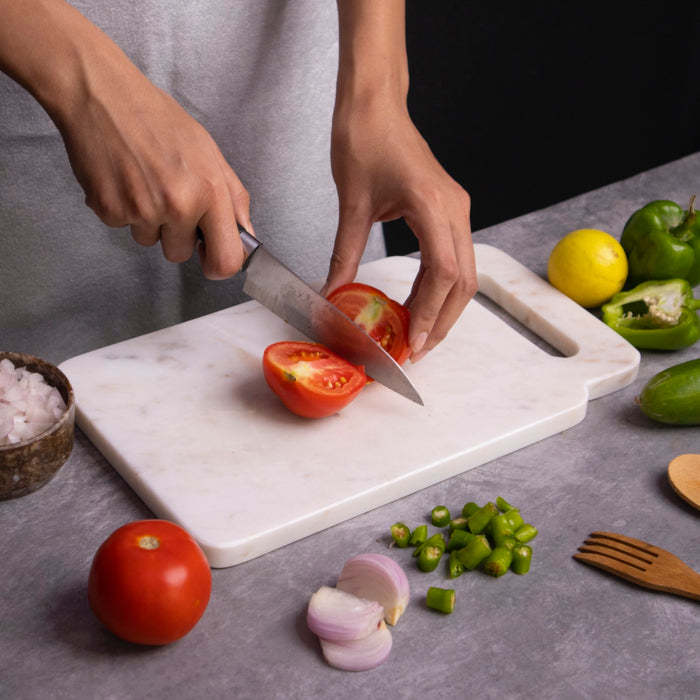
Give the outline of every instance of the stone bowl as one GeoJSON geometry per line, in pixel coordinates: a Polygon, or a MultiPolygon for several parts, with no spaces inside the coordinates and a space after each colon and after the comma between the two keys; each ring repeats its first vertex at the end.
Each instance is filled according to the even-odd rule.
{"type": "Polygon", "coordinates": [[[0,446],[0,501],[27,495],[39,489],[52,479],[71,454],[74,436],[75,399],[72,387],[66,376],[55,366],[39,358],[21,353],[7,352],[0,352],[0,359],[9,359],[17,368],[26,367],[28,371],[40,373],[48,384],[58,389],[66,405],[66,409],[57,422],[40,434],[19,442],[0,446]]]}

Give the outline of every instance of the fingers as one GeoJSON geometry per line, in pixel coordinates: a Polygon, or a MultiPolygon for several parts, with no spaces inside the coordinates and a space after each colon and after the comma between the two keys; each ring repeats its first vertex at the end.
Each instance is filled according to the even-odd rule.
{"type": "Polygon", "coordinates": [[[409,340],[412,350],[411,362],[417,362],[443,340],[477,290],[477,278],[468,212],[468,201],[459,196],[457,205],[448,210],[444,218],[425,216],[407,222],[419,239],[421,248],[421,266],[406,303],[411,312],[409,340]]]}
{"type": "Polygon", "coordinates": [[[359,208],[349,210],[341,207],[338,227],[326,282],[320,293],[325,296],[339,286],[351,282],[355,279],[363,253],[366,247],[372,223],[372,217],[359,208]]]}

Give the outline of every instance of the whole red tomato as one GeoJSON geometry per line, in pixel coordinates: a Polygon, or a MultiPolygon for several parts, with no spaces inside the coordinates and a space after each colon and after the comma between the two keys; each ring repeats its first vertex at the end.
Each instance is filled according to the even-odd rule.
{"type": "Polygon", "coordinates": [[[411,351],[408,340],[410,313],[406,307],[386,296],[382,291],[365,284],[353,282],[339,287],[328,295],[328,300],[358,325],[401,365],[409,358],[411,351]]]}
{"type": "Polygon", "coordinates": [[[363,368],[351,364],[322,345],[308,342],[282,341],[268,346],[263,355],[263,371],[266,382],[289,410],[301,416],[311,418],[319,418],[335,414],[350,403],[367,383],[367,378],[363,368]]]}
{"type": "Polygon", "coordinates": [[[180,639],[193,629],[207,607],[211,592],[211,573],[208,561],[197,543],[183,528],[171,522],[153,519],[133,522],[120,527],[107,538],[95,554],[88,579],[88,600],[95,615],[106,628],[121,638],[134,643],[148,645],[164,645],[180,639]]]}

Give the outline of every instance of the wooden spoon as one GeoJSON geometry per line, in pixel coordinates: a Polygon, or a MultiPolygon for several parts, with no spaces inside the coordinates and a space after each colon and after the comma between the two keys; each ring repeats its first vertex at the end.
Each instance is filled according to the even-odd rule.
{"type": "Polygon", "coordinates": [[[668,477],[672,487],[677,494],[687,502],[696,508],[700,510],[700,454],[684,454],[675,458],[669,463],[668,470],[668,477]]]}

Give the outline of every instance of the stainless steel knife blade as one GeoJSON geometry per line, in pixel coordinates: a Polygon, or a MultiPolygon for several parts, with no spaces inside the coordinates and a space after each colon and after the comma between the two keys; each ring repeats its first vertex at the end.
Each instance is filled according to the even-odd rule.
{"type": "Polygon", "coordinates": [[[424,403],[412,382],[398,363],[362,329],[266,250],[258,240],[239,226],[239,231],[247,257],[243,267],[246,276],[243,291],[310,339],[323,345],[352,363],[364,366],[367,374],[390,389],[420,405],[424,403]]]}

